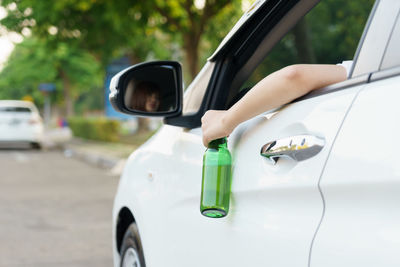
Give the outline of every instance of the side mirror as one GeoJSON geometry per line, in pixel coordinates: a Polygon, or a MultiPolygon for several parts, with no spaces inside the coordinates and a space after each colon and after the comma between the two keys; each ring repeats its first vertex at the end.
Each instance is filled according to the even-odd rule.
{"type": "Polygon", "coordinates": [[[115,110],[124,113],[133,115],[146,116],[171,117],[180,115],[182,111],[182,99],[183,95],[182,80],[182,73],[180,63],[173,61],[154,61],[142,63],[126,68],[114,76],[110,83],[110,90],[109,99],[115,110]]]}

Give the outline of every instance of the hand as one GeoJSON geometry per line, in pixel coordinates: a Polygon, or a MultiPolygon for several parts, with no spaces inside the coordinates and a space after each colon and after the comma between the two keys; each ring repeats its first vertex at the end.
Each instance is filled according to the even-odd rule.
{"type": "Polygon", "coordinates": [[[202,124],[203,138],[203,142],[204,146],[208,147],[208,144],[213,140],[224,137],[228,136],[233,130],[236,127],[230,123],[228,117],[228,111],[208,110],[204,115],[201,120],[202,124]]]}

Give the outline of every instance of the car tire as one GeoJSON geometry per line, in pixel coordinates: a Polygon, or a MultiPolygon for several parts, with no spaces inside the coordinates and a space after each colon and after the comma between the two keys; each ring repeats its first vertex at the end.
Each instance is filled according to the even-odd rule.
{"type": "Polygon", "coordinates": [[[40,143],[36,142],[32,142],[31,145],[32,148],[38,150],[40,150],[42,147],[40,143]]]}
{"type": "Polygon", "coordinates": [[[125,233],[123,239],[121,247],[121,260],[120,267],[145,267],[144,255],[138,229],[136,224],[132,223],[128,228],[125,233]]]}

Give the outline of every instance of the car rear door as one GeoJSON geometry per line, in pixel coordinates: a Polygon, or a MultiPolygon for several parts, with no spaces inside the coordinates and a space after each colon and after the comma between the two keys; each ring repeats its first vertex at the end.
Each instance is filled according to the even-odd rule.
{"type": "Polygon", "coordinates": [[[170,157],[168,165],[163,167],[162,172],[151,166],[155,178],[160,184],[149,195],[165,195],[163,203],[157,202],[151,219],[141,223],[144,246],[152,243],[155,248],[151,251],[147,249],[149,261],[155,265],[196,266],[307,266],[313,238],[323,214],[323,200],[317,185],[334,140],[346,113],[358,92],[364,87],[367,80],[367,76],[345,82],[338,87],[353,84],[351,88],[344,89],[313,97],[288,105],[273,113],[261,115],[240,125],[228,138],[228,145],[233,157],[233,170],[231,204],[228,216],[220,219],[213,219],[202,216],[199,211],[201,182],[201,156],[204,151],[201,147],[201,132],[199,128],[188,131],[179,132],[174,128],[167,127],[163,133],[167,133],[168,128],[171,132],[168,139],[172,149],[166,149],[161,140],[161,135],[155,136],[152,145],[148,149],[156,148],[166,155],[165,162],[170,157]],[[294,140],[292,144],[303,146],[312,142],[313,137],[323,141],[322,150],[306,160],[300,161],[284,158],[280,158],[274,166],[264,157],[260,155],[261,148],[267,143],[290,138],[294,140]],[[295,140],[299,135],[307,137],[305,142],[295,140]],[[164,237],[157,242],[149,235],[164,237]],[[164,173],[169,174],[163,179],[157,176],[164,173]],[[171,151],[175,152],[175,157],[170,156],[171,151]]]}
{"type": "Polygon", "coordinates": [[[398,153],[400,146],[397,141],[400,134],[399,120],[400,108],[398,104],[400,80],[400,1],[381,0],[377,8],[359,55],[361,65],[356,65],[354,71],[366,71],[370,73],[369,83],[359,94],[352,105],[336,139],[319,185],[325,201],[324,216],[315,239],[311,257],[311,266],[400,266],[399,250],[400,246],[400,213],[398,207],[400,200],[400,172],[398,153]]]}
{"type": "MultiPolygon", "coordinates": [[[[278,266],[307,266],[310,250],[313,238],[323,213],[323,199],[317,186],[336,135],[346,114],[359,90],[365,86],[361,83],[350,88],[311,98],[297,102],[280,109],[276,113],[258,117],[239,127],[229,139],[234,158],[233,181],[232,187],[233,199],[231,215],[234,225],[227,224],[227,228],[231,230],[236,226],[235,235],[244,242],[249,239],[253,241],[258,249],[248,253],[249,259],[253,257],[259,260],[264,257],[263,263],[278,266]],[[313,137],[323,141],[322,150],[310,158],[300,161],[281,157],[274,166],[264,157],[260,155],[261,147],[270,142],[284,140],[289,147],[297,144],[297,148],[312,143],[313,137]],[[297,140],[298,136],[302,136],[301,141],[297,140]]],[[[307,155],[307,151],[299,151],[299,158],[307,155]]]]}

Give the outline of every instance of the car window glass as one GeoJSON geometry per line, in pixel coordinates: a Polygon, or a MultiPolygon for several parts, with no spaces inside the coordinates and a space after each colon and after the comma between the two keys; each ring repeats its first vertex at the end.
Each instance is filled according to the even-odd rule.
{"type": "Polygon", "coordinates": [[[400,65],[400,55],[399,51],[400,45],[400,19],[398,14],[397,19],[397,21],[392,33],[390,40],[383,59],[380,69],[386,69],[394,67],[400,65]]]}
{"type": "Polygon", "coordinates": [[[13,112],[26,113],[30,113],[31,111],[32,110],[26,107],[0,107],[0,112],[13,112]]]}
{"type": "Polygon", "coordinates": [[[362,44],[358,53],[356,62],[352,73],[352,77],[356,77],[378,71],[379,67],[381,64],[389,39],[391,35],[398,11],[400,7],[400,1],[396,0],[380,0],[375,11],[371,22],[368,26],[368,30],[363,39],[362,44]]]}
{"type": "Polygon", "coordinates": [[[260,65],[255,70],[246,82],[242,86],[240,91],[245,91],[247,90],[269,74],[286,66],[294,64],[337,64],[347,60],[352,60],[369,14],[375,1],[372,0],[342,1],[332,0],[322,1],[314,8],[302,19],[298,22],[296,26],[284,36],[280,42],[275,46],[260,65]]]}
{"type": "Polygon", "coordinates": [[[183,108],[183,114],[189,114],[197,112],[199,109],[205,93],[214,68],[215,64],[214,62],[207,62],[206,64],[192,82],[185,92],[183,108]]]}

